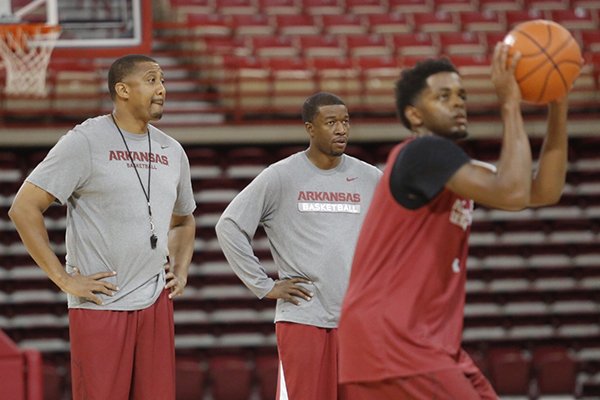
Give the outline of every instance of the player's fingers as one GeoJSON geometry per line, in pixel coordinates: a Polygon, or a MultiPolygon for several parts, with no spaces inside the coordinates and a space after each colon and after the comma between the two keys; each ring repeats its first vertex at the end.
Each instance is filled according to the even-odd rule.
{"type": "Polygon", "coordinates": [[[499,63],[498,64],[499,68],[503,71],[505,71],[508,67],[507,61],[508,57],[509,46],[503,43],[500,43],[499,63]]]}
{"type": "Polygon", "coordinates": [[[300,303],[300,302],[297,297],[290,295],[286,295],[288,296],[283,297],[283,300],[294,304],[295,305],[299,305],[300,303]]]}
{"type": "Polygon", "coordinates": [[[512,57],[510,68],[511,71],[514,72],[518,63],[522,56],[522,55],[519,51],[515,51],[512,57]]]}
{"type": "Polygon", "coordinates": [[[184,289],[182,286],[178,285],[174,287],[173,288],[170,294],[168,295],[169,299],[172,299],[177,296],[181,296],[183,293],[184,289]]]}
{"type": "Polygon", "coordinates": [[[290,278],[286,280],[287,282],[294,283],[304,283],[311,284],[312,282],[308,279],[300,277],[295,277],[297,278],[290,278]]]}
{"type": "Polygon", "coordinates": [[[494,49],[492,61],[492,68],[494,69],[498,68],[499,61],[500,57],[501,51],[502,42],[497,42],[495,47],[494,49]]]}
{"type": "Polygon", "coordinates": [[[98,280],[96,282],[95,280],[96,287],[109,290],[112,291],[117,291],[120,289],[114,284],[109,282],[98,280]]]}
{"type": "Polygon", "coordinates": [[[305,291],[297,289],[298,288],[290,288],[290,289],[287,293],[292,296],[297,297],[303,298],[303,299],[307,300],[307,301],[311,299],[311,297],[310,292],[306,293],[305,292],[305,291]]]}
{"type": "Polygon", "coordinates": [[[306,299],[310,299],[313,295],[314,294],[305,288],[300,286],[295,286],[291,289],[293,289],[295,293],[299,293],[300,296],[306,298],[306,299]]]}
{"type": "Polygon", "coordinates": [[[89,278],[94,280],[98,280],[114,276],[116,275],[116,272],[114,271],[109,271],[107,272],[102,272],[93,274],[88,276],[89,278]]]}
{"type": "Polygon", "coordinates": [[[115,290],[113,290],[103,285],[100,285],[100,286],[93,290],[93,292],[98,293],[102,293],[109,296],[113,296],[115,294],[115,290]]]}
{"type": "Polygon", "coordinates": [[[92,293],[90,293],[87,297],[87,299],[94,303],[98,305],[102,305],[102,300],[97,296],[92,293]]]}
{"type": "Polygon", "coordinates": [[[167,280],[167,282],[165,286],[165,289],[170,289],[176,285],[177,283],[175,279],[169,279],[171,280],[167,280]]]}

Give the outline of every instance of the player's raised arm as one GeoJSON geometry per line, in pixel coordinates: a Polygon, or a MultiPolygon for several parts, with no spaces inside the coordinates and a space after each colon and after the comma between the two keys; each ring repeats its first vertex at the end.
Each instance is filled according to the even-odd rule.
{"type": "Polygon", "coordinates": [[[499,43],[495,49],[492,64],[492,80],[495,86],[499,101],[503,127],[503,136],[501,150],[497,169],[488,168],[480,163],[473,162],[463,165],[448,181],[446,185],[449,189],[458,194],[472,199],[477,203],[496,208],[511,210],[519,210],[529,205],[530,199],[532,162],[530,144],[524,128],[520,107],[520,91],[514,76],[515,67],[520,58],[518,54],[507,64],[508,48],[505,44],[499,43]]]}
{"type": "Polygon", "coordinates": [[[558,202],[562,193],[566,179],[568,152],[567,119],[568,111],[568,100],[566,96],[548,104],[548,109],[547,132],[540,152],[538,169],[535,174],[533,179],[531,191],[530,206],[540,206],[552,204],[558,202]]]}

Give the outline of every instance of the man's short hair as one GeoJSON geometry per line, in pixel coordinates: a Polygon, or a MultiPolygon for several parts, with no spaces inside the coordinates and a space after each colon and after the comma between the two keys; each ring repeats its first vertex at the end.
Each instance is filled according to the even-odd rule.
{"type": "Polygon", "coordinates": [[[308,122],[312,122],[318,113],[320,107],[324,106],[333,105],[345,105],[341,98],[334,94],[327,92],[319,92],[312,95],[306,99],[303,105],[302,110],[302,118],[304,123],[308,122]]]}
{"type": "Polygon", "coordinates": [[[148,62],[156,62],[155,60],[145,55],[134,54],[124,56],[114,61],[109,70],[108,75],[108,87],[110,95],[113,100],[116,98],[116,94],[115,85],[118,83],[123,81],[135,68],[139,63],[148,62]]]}
{"type": "Polygon", "coordinates": [[[404,112],[407,106],[413,105],[418,96],[427,86],[426,82],[429,76],[442,72],[458,72],[454,65],[446,58],[439,58],[437,59],[427,59],[417,62],[415,66],[411,68],[402,70],[400,78],[396,83],[395,91],[396,101],[396,111],[401,121],[406,128],[411,129],[410,123],[406,117],[404,112]]]}

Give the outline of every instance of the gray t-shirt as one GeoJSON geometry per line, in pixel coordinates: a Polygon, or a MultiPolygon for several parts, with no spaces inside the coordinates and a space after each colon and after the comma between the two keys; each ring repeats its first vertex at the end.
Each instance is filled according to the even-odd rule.
{"type": "Polygon", "coordinates": [[[84,276],[100,272],[116,271],[118,275],[105,279],[120,287],[114,296],[99,295],[103,302],[102,307],[78,297],[68,295],[69,308],[115,310],[137,310],[151,306],[165,285],[164,265],[168,256],[167,236],[172,215],[190,215],[195,208],[187,156],[179,143],[155,127],[149,126],[152,150],[149,154],[148,136],[123,132],[144,187],[148,193],[148,159],[151,163],[150,202],[158,241],[155,250],[150,245],[150,225],[146,198],[118,130],[109,114],[89,119],[75,127],[60,139],[40,164],[32,172],[26,180],[54,196],[62,204],[67,204],[66,251],[67,272],[76,266],[84,276]]]}
{"type": "Polygon", "coordinates": [[[337,327],[342,300],[347,287],[353,254],[359,231],[381,173],[377,168],[350,156],[343,155],[340,164],[332,170],[321,170],[311,163],[305,152],[299,152],[272,165],[259,174],[227,207],[216,226],[218,240],[228,261],[235,272],[249,289],[259,298],[263,298],[274,286],[274,281],[267,274],[252,250],[251,241],[259,224],[263,225],[268,237],[272,255],[279,272],[280,279],[302,277],[309,279],[313,283],[305,286],[315,295],[308,302],[301,298],[298,306],[280,299],[277,302],[275,321],[288,321],[327,328],[337,327]]]}

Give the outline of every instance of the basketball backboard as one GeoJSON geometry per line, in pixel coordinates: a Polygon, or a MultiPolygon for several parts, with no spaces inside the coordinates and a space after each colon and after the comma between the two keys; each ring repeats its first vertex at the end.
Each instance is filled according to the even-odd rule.
{"type": "Polygon", "coordinates": [[[60,24],[62,32],[55,46],[53,57],[114,57],[132,53],[148,53],[151,47],[152,29],[152,0],[0,0],[0,23],[45,23],[53,25],[60,24]]]}

